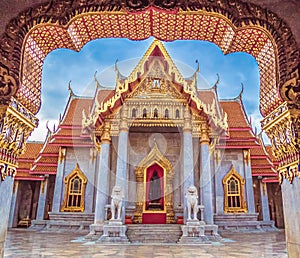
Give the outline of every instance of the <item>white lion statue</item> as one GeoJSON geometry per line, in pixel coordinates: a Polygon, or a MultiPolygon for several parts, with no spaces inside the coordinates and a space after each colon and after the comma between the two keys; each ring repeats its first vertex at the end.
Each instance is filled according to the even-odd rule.
{"type": "Polygon", "coordinates": [[[119,186],[114,186],[111,197],[112,197],[111,204],[111,210],[112,216],[111,220],[119,220],[121,219],[122,201],[124,197],[124,195],[121,187],[119,186]],[[114,216],[117,214],[117,217],[114,216]]]}
{"type": "Polygon", "coordinates": [[[185,195],[187,202],[187,220],[191,220],[191,214],[193,211],[193,220],[199,220],[197,219],[198,205],[198,197],[197,188],[194,186],[189,186],[187,189],[186,195],[185,195]]]}

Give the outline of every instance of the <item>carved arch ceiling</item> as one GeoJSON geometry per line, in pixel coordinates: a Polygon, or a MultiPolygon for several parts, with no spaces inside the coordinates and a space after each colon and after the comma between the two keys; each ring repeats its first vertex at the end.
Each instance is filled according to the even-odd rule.
{"type": "Polygon", "coordinates": [[[128,38],[134,40],[141,40],[153,36],[161,40],[170,41],[178,39],[206,40],[217,44],[225,54],[240,51],[246,52],[255,57],[259,65],[261,82],[260,91],[260,106],[261,112],[264,116],[268,114],[284,100],[296,104],[299,97],[299,50],[296,42],[288,26],[275,14],[256,5],[235,0],[220,0],[213,3],[208,0],[195,1],[173,0],[158,1],[154,0],[126,1],[117,0],[113,1],[90,1],[86,0],[64,1],[52,0],[54,1],[36,6],[23,12],[9,23],[6,30],[0,41],[0,76],[7,79],[7,74],[17,80],[18,84],[1,83],[0,88],[3,98],[9,99],[11,95],[16,95],[18,100],[32,112],[37,113],[40,107],[41,79],[42,67],[44,59],[48,53],[57,48],[66,48],[78,51],[88,42],[97,38],[128,38]]]}

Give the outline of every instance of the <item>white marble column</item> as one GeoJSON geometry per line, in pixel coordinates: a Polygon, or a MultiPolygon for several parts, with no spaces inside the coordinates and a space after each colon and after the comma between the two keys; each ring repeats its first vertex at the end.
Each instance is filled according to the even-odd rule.
{"type": "Polygon", "coordinates": [[[47,176],[44,181],[41,181],[40,187],[40,191],[38,203],[38,207],[37,211],[36,220],[43,220],[44,218],[46,202],[47,195],[47,191],[49,178],[47,176]]]}
{"type": "Polygon", "coordinates": [[[54,192],[53,199],[52,212],[55,213],[56,213],[60,212],[62,200],[62,193],[64,178],[65,161],[66,153],[66,148],[60,148],[59,155],[59,160],[57,166],[57,170],[56,175],[54,192]]]}
{"type": "Polygon", "coordinates": [[[201,165],[200,182],[200,186],[202,205],[204,205],[204,219],[207,224],[213,224],[213,215],[214,217],[213,211],[212,188],[212,179],[210,161],[209,141],[208,130],[206,125],[205,123],[202,127],[201,137],[200,142],[201,152],[201,159],[200,163],[201,165]]]}
{"type": "Polygon", "coordinates": [[[268,200],[267,184],[261,181],[260,182],[260,188],[261,204],[261,208],[263,221],[270,221],[269,203],[268,200]]]}
{"type": "Polygon", "coordinates": [[[11,203],[10,210],[9,220],[8,227],[11,228],[14,226],[15,216],[17,203],[18,191],[19,185],[19,181],[17,180],[15,180],[13,190],[11,203]]]}
{"type": "Polygon", "coordinates": [[[95,181],[96,167],[97,151],[94,147],[90,148],[90,153],[88,169],[85,173],[88,179],[85,192],[85,206],[84,213],[90,214],[93,213],[93,205],[94,205],[93,201],[91,201],[94,197],[95,185],[95,181]]]}
{"type": "Polygon", "coordinates": [[[193,150],[192,129],[191,122],[191,118],[190,111],[188,106],[185,107],[184,116],[183,138],[183,191],[184,199],[183,197],[184,203],[184,221],[186,222],[187,213],[186,206],[186,200],[185,195],[189,186],[194,186],[194,169],[193,150]]]}
{"type": "Polygon", "coordinates": [[[1,220],[0,225],[0,257],[4,257],[4,243],[7,231],[9,216],[10,210],[9,208],[11,203],[13,187],[14,182],[14,178],[10,176],[7,176],[4,181],[0,181],[0,216],[1,220]]]}
{"type": "Polygon", "coordinates": [[[255,205],[254,196],[253,183],[251,167],[250,153],[249,150],[244,150],[243,154],[244,156],[245,175],[245,179],[246,183],[245,185],[246,197],[247,201],[248,213],[255,213],[255,205]]]}
{"type": "Polygon", "coordinates": [[[116,181],[115,185],[120,186],[124,192],[125,199],[124,204],[126,204],[122,206],[122,220],[124,223],[125,219],[125,207],[127,202],[128,194],[127,184],[128,184],[127,175],[127,171],[128,149],[128,136],[129,136],[127,120],[127,115],[128,109],[126,105],[124,104],[121,111],[121,118],[119,131],[118,144],[117,166],[116,169],[116,181]]]}
{"type": "Polygon", "coordinates": [[[109,189],[108,184],[109,184],[108,180],[109,168],[110,146],[111,140],[109,132],[110,130],[110,124],[106,122],[105,121],[103,136],[102,134],[101,141],[101,148],[99,158],[99,165],[97,173],[98,173],[97,187],[96,192],[96,196],[95,213],[94,224],[98,225],[102,225],[104,223],[105,217],[105,206],[107,203],[107,198],[109,194],[108,191],[109,189]]]}

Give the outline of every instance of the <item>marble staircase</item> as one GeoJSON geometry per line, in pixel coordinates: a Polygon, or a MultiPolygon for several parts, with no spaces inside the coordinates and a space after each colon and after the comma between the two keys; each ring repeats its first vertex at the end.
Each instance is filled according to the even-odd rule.
{"type": "Polygon", "coordinates": [[[177,243],[182,234],[182,233],[180,225],[174,224],[129,224],[128,227],[126,234],[129,239],[130,243],[177,243]]]}
{"type": "Polygon", "coordinates": [[[89,225],[93,224],[94,218],[94,214],[88,214],[72,212],[64,213],[57,213],[49,212],[49,214],[50,220],[33,220],[30,228],[31,230],[44,231],[68,232],[79,232],[88,233],[89,231],[89,225]]]}

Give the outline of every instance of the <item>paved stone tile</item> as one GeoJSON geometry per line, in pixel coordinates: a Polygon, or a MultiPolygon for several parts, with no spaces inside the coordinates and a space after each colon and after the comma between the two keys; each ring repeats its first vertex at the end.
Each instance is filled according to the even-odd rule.
{"type": "Polygon", "coordinates": [[[4,257],[22,258],[37,257],[47,258],[50,257],[70,257],[75,258],[79,257],[90,258],[115,257],[130,258],[135,257],[142,258],[161,257],[166,258],[193,257],[216,258],[240,258],[244,257],[250,258],[267,257],[287,258],[284,232],[256,233],[249,233],[227,234],[222,236],[226,238],[222,243],[215,243],[212,245],[190,245],[168,244],[155,244],[107,245],[93,242],[85,243],[76,240],[80,239],[81,235],[72,233],[55,233],[33,232],[22,229],[9,230],[6,240],[4,257]]]}

